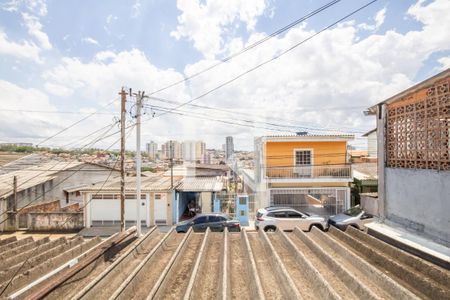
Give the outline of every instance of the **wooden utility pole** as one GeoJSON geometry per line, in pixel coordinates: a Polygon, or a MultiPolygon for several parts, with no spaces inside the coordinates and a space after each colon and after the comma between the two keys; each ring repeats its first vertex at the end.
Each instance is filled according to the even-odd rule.
{"type": "Polygon", "coordinates": [[[121,112],[120,127],[121,131],[120,164],[120,171],[121,175],[120,188],[120,231],[125,231],[125,129],[126,107],[126,98],[127,94],[122,87],[122,89],[120,93],[121,97],[121,112]]]}

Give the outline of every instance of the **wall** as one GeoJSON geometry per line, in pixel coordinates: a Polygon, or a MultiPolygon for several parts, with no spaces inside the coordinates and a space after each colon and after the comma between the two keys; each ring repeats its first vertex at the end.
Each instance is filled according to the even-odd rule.
{"type": "Polygon", "coordinates": [[[377,215],[379,214],[378,207],[378,198],[367,195],[361,194],[360,203],[361,201],[361,208],[368,213],[373,215],[377,215]]]}
{"type": "MultiPolygon", "coordinates": [[[[63,189],[70,187],[78,186],[84,184],[90,184],[106,180],[110,174],[111,169],[97,165],[86,164],[82,166],[81,170],[74,173],[74,171],[80,169],[80,166],[76,167],[71,170],[63,171],[58,173],[58,177],[54,179],[53,186],[53,190],[50,192],[48,192],[48,196],[55,200],[59,199],[62,207],[66,205],[65,195],[63,189]]],[[[74,198],[72,193],[69,202],[82,202],[82,198],[81,194],[74,198]]],[[[111,173],[111,178],[121,175],[119,171],[114,170],[112,174],[111,173]]]]}
{"type": "Polygon", "coordinates": [[[40,203],[35,205],[31,205],[20,210],[20,213],[39,212],[48,212],[57,211],[61,209],[59,201],[55,200],[57,201],[53,201],[45,203],[40,203]]]}
{"type": "Polygon", "coordinates": [[[386,168],[386,191],[385,208],[387,219],[391,221],[402,225],[419,233],[422,233],[450,247],[450,172],[446,171],[440,172],[432,170],[422,170],[391,168],[386,168]]]}
{"type": "Polygon", "coordinates": [[[74,231],[79,230],[83,228],[83,213],[56,212],[47,213],[39,212],[34,213],[28,213],[28,218],[29,230],[38,231],[74,231]]]}
{"type": "Polygon", "coordinates": [[[313,149],[313,165],[334,164],[346,164],[346,156],[347,150],[345,141],[311,142],[303,141],[305,142],[266,142],[266,166],[271,167],[284,166],[289,167],[294,166],[294,149],[313,149]]]}

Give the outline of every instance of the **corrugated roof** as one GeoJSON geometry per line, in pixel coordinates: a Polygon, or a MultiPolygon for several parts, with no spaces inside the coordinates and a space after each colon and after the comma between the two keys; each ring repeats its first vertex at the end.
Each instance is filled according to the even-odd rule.
{"type": "MultiPolygon", "coordinates": [[[[151,177],[141,177],[141,188],[142,192],[165,191],[171,191],[171,181],[170,177],[160,176],[153,176],[151,177]]],[[[105,183],[104,181],[85,187],[81,187],[77,191],[88,192],[120,192],[120,177],[114,177],[116,178],[111,178],[105,183]]],[[[127,191],[136,192],[136,177],[125,177],[125,190],[127,191]]],[[[174,177],[173,183],[175,187],[180,184],[182,178],[178,177],[174,177]]]]}
{"type": "Polygon", "coordinates": [[[45,163],[0,175],[0,197],[5,198],[13,194],[13,183],[14,177],[16,177],[18,186],[17,191],[18,192],[28,189],[32,187],[46,182],[55,178],[58,172],[77,167],[85,163],[79,162],[71,162],[51,161],[45,163]]]}
{"type": "Polygon", "coordinates": [[[211,192],[218,192],[224,189],[224,185],[223,180],[219,177],[188,177],[184,178],[180,185],[175,189],[179,191],[192,192],[200,192],[204,191],[211,192]]]}
{"type": "Polygon", "coordinates": [[[377,167],[377,163],[355,163],[357,164],[352,164],[353,177],[358,179],[361,180],[377,180],[378,178],[377,167]]]}

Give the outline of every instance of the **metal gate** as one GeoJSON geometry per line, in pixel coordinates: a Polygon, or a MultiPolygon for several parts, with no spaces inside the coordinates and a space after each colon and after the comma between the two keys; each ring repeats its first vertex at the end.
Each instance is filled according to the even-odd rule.
{"type": "Polygon", "coordinates": [[[311,213],[323,216],[328,216],[340,213],[349,207],[349,188],[299,188],[295,189],[270,189],[270,206],[288,206],[307,213],[311,213]]]}

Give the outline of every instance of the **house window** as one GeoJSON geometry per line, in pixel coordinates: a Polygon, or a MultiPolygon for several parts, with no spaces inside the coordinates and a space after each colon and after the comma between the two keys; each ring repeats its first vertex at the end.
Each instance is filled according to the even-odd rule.
{"type": "Polygon", "coordinates": [[[296,150],[295,153],[295,165],[298,166],[307,166],[311,165],[311,151],[309,150],[296,150]]]}

